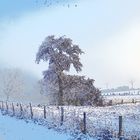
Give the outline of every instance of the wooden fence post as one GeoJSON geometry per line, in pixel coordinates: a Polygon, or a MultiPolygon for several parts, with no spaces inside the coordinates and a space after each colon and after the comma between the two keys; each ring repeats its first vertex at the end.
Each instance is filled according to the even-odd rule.
{"type": "Polygon", "coordinates": [[[46,119],[46,106],[44,104],[44,119],[46,119]]]}
{"type": "Polygon", "coordinates": [[[20,104],[20,116],[24,115],[23,114],[23,109],[21,103],[20,104]]]}
{"type": "Polygon", "coordinates": [[[2,100],[2,110],[4,110],[4,105],[2,100]]]}
{"type": "Polygon", "coordinates": [[[62,126],[63,125],[64,117],[64,109],[65,108],[61,107],[61,121],[60,125],[62,126]]]}
{"type": "Polygon", "coordinates": [[[8,114],[8,104],[6,100],[6,111],[8,114]]]}
{"type": "Polygon", "coordinates": [[[122,116],[119,116],[119,140],[122,140],[122,130],[123,132],[122,127],[122,116]]]}
{"type": "Polygon", "coordinates": [[[15,115],[15,111],[13,102],[12,101],[12,105],[13,117],[15,115]]]}
{"type": "Polygon", "coordinates": [[[83,133],[86,134],[86,113],[84,111],[83,116],[83,133]]]}
{"type": "Polygon", "coordinates": [[[108,105],[110,106],[111,105],[112,106],[113,105],[113,101],[111,100],[110,99],[108,105]]]}
{"type": "Polygon", "coordinates": [[[30,105],[29,103],[30,107],[31,119],[33,119],[33,112],[31,102],[30,105]]]}
{"type": "Polygon", "coordinates": [[[134,99],[132,99],[132,103],[135,103],[134,99]]]}
{"type": "Polygon", "coordinates": [[[2,102],[0,105],[0,109],[2,110],[2,102]]]}

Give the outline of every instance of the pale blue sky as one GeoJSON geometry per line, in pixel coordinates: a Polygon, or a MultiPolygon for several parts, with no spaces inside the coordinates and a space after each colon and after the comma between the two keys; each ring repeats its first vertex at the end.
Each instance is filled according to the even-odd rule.
{"type": "Polygon", "coordinates": [[[140,73],[139,75],[140,67],[139,63],[140,59],[139,53],[140,51],[140,38],[139,40],[140,32],[140,0],[105,0],[73,0],[72,2],[62,1],[58,4],[54,4],[50,7],[43,5],[42,6],[43,2],[38,0],[38,5],[35,0],[14,0],[10,2],[12,0],[5,0],[4,2],[0,1],[0,59],[1,67],[8,66],[21,68],[31,72],[40,78],[41,78],[41,72],[46,69],[47,66],[44,62],[39,65],[35,64],[35,55],[37,51],[39,46],[46,36],[53,34],[58,36],[65,35],[69,37],[85,51],[85,53],[81,58],[84,66],[82,74],[94,78],[98,87],[104,88],[107,82],[110,87],[115,87],[121,85],[129,85],[129,81],[134,78],[135,82],[135,85],[140,87],[140,73]],[[74,7],[76,3],[77,7],[74,7]]]}

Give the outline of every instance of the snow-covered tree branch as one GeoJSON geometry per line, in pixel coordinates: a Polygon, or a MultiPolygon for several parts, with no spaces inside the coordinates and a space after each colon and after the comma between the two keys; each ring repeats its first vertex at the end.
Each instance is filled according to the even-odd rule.
{"type": "Polygon", "coordinates": [[[36,55],[36,62],[38,63],[42,60],[48,62],[49,62],[49,66],[47,70],[43,72],[44,79],[42,81],[43,85],[44,85],[49,89],[53,89],[54,93],[52,96],[54,97],[58,97],[58,105],[71,104],[76,104],[83,105],[90,104],[95,104],[95,100],[97,97],[97,92],[98,94],[98,99],[100,96],[100,91],[95,88],[93,84],[94,80],[92,79],[85,79],[85,77],[84,76],[68,75],[64,72],[69,72],[72,65],[75,68],[76,72],[80,72],[82,69],[82,64],[80,61],[80,57],[79,57],[83,52],[79,47],[78,45],[73,44],[72,40],[71,39],[64,36],[57,38],[53,35],[45,38],[45,39],[40,46],[38,51],[36,55]],[[71,103],[75,100],[76,103],[71,103]],[[88,103],[89,101],[90,99],[90,103],[88,103]],[[92,103],[91,102],[92,99],[92,103]]]}

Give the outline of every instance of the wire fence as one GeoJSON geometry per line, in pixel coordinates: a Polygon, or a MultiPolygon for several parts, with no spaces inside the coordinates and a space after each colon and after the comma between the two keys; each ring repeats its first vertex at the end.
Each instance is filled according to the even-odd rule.
{"type": "MultiPolygon", "coordinates": [[[[108,140],[112,138],[115,139],[120,139],[124,138],[130,140],[139,140],[140,136],[140,104],[137,108],[139,108],[139,109],[136,114],[127,112],[125,115],[121,115],[118,113],[116,108],[116,112],[113,107],[108,107],[107,110],[103,107],[88,107],[82,106],[84,107],[68,106],[50,106],[32,105],[31,103],[27,104],[24,104],[12,102],[8,102],[0,101],[0,108],[3,115],[7,114],[18,118],[26,120],[26,121],[31,120],[38,124],[47,126],[49,128],[57,129],[58,131],[69,132],[74,135],[75,134],[84,133],[82,134],[87,134],[92,137],[96,137],[100,140],[108,140]]],[[[127,109],[124,105],[124,110],[127,109]]]]}
{"type": "Polygon", "coordinates": [[[120,99],[122,98],[117,99],[119,98],[107,99],[107,97],[104,101],[103,105],[106,106],[118,105],[123,104],[133,104],[140,103],[140,97],[139,99],[133,98],[129,99],[131,98],[120,99]]]}

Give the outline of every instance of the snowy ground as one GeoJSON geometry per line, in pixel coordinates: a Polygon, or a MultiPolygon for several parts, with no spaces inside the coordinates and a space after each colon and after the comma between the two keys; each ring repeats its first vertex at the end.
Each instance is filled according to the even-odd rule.
{"type": "MultiPolygon", "coordinates": [[[[139,103],[133,104],[135,103],[131,104],[126,104],[118,105],[103,107],[82,107],[64,106],[64,119],[62,127],[61,124],[61,108],[56,106],[47,106],[46,109],[46,117],[44,120],[43,116],[44,108],[43,106],[37,107],[39,106],[33,106],[33,121],[31,122],[34,122],[43,126],[44,126],[44,128],[31,123],[26,124],[23,120],[15,120],[18,122],[15,122],[14,116],[13,118],[9,118],[6,116],[0,116],[3,120],[5,119],[5,122],[8,122],[7,119],[14,120],[13,125],[12,127],[11,125],[12,123],[5,124],[5,125],[0,124],[0,130],[2,125],[2,129],[2,130],[11,133],[15,134],[17,132],[15,129],[15,133],[12,128],[14,125],[14,121],[16,126],[19,121],[19,127],[16,128],[20,128],[20,123],[21,125],[21,129],[22,131],[18,133],[20,134],[25,128],[26,130],[26,125],[28,131],[25,130],[25,136],[27,132],[31,130],[31,136],[36,134],[38,130],[43,132],[39,132],[38,135],[41,135],[49,138],[51,134],[54,133],[52,130],[54,130],[57,132],[61,132],[75,136],[80,134],[83,129],[83,112],[86,112],[86,126],[87,134],[96,139],[100,137],[101,138],[98,140],[102,140],[106,139],[102,136],[106,134],[114,138],[113,140],[118,137],[119,123],[119,119],[118,121],[119,116],[123,116],[123,134],[125,138],[129,138],[137,136],[137,138],[140,138],[140,105],[139,103]],[[4,129],[3,127],[4,125],[6,127],[4,129]],[[48,136],[47,135],[48,132],[48,136]]],[[[30,122],[30,110],[29,106],[25,105],[22,105],[23,109],[23,113],[21,114],[19,106],[15,106],[15,113],[18,118],[22,117],[25,121],[29,120],[30,122]]],[[[10,103],[8,103],[9,110],[7,114],[12,115],[12,109],[10,105],[10,103]]],[[[69,139],[64,135],[60,135],[61,139],[65,136],[65,140],[69,139]]],[[[3,108],[6,108],[5,104],[3,108]]],[[[5,135],[0,134],[3,136],[5,135]]],[[[27,137],[25,138],[28,140],[27,137]]],[[[5,133],[4,131],[3,134],[5,133]]],[[[57,133],[56,134],[59,136],[57,133]]]]}
{"type": "Polygon", "coordinates": [[[107,92],[103,91],[102,92],[103,97],[105,94],[105,96],[118,95],[140,95],[140,89],[133,89],[135,90],[129,89],[131,90],[119,91],[105,91],[107,92]]]}
{"type": "Polygon", "coordinates": [[[110,95],[108,96],[104,96],[105,101],[107,102],[112,101],[113,104],[118,104],[122,103],[123,100],[123,103],[128,103],[139,102],[140,104],[140,95],[110,95]]]}
{"type": "Polygon", "coordinates": [[[67,140],[69,136],[68,136],[65,134],[60,134],[52,130],[47,129],[46,127],[40,126],[31,122],[27,123],[23,120],[20,120],[13,117],[5,116],[1,115],[1,112],[0,115],[0,140],[67,140]]]}

